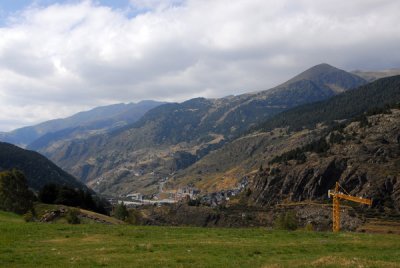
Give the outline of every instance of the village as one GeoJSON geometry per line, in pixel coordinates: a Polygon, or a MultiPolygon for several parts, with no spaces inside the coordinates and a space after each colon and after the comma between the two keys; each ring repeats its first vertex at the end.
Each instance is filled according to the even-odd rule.
{"type": "Polygon", "coordinates": [[[108,201],[113,205],[123,202],[127,207],[136,207],[146,205],[155,205],[159,206],[177,203],[183,201],[195,200],[204,205],[215,207],[237,195],[245,189],[249,182],[248,177],[245,175],[235,188],[216,192],[202,194],[200,190],[194,187],[189,186],[180,188],[176,190],[164,190],[164,184],[168,181],[168,177],[162,180],[159,185],[159,191],[157,194],[147,195],[137,192],[118,196],[118,198],[109,198],[108,201]]]}

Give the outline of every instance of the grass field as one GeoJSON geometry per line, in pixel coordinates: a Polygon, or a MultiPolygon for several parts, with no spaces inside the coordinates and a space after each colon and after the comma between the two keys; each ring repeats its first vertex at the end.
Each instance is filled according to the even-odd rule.
{"type": "Polygon", "coordinates": [[[0,267],[400,267],[400,236],[358,233],[331,233],[296,231],[294,232],[274,231],[263,228],[249,229],[233,229],[177,227],[142,227],[123,225],[82,224],[80,225],[31,223],[25,223],[21,217],[10,213],[0,212],[0,267]]]}

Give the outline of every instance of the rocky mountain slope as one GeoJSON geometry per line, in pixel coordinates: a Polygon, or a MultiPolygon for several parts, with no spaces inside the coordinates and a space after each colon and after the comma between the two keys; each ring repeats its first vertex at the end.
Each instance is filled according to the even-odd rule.
{"type": "Polygon", "coordinates": [[[163,103],[152,101],[143,101],[138,103],[123,104],[123,103],[100,107],[95,108],[89,111],[81,112],[66,118],[47,121],[34,126],[24,127],[10,132],[0,133],[0,140],[6,142],[12,143],[24,147],[33,143],[30,148],[37,150],[43,147],[48,146],[57,141],[85,136],[128,124],[137,121],[145,112],[163,103]]]}
{"type": "Polygon", "coordinates": [[[86,186],[75,178],[38,153],[20,148],[11,144],[0,142],[0,170],[7,170],[15,168],[24,172],[28,182],[29,187],[38,192],[44,185],[51,183],[68,186],[84,190],[89,190],[86,186]]]}
{"type": "MultiPolygon", "coordinates": [[[[203,195],[197,202],[182,202],[167,208],[146,207],[139,209],[139,218],[142,224],[154,224],[212,226],[273,226],[279,216],[291,210],[297,217],[296,222],[301,226],[311,226],[316,230],[332,230],[332,201],[328,199],[327,193],[338,181],[348,194],[373,199],[372,207],[364,206],[356,203],[341,201],[341,229],[346,230],[368,232],[399,233],[400,205],[400,103],[389,108],[369,112],[367,116],[347,121],[332,128],[320,124],[316,129],[289,133],[276,129],[274,133],[261,133],[236,140],[236,144],[231,146],[237,150],[242,149],[242,154],[239,153],[230,159],[238,158],[233,165],[240,166],[243,161],[251,165],[250,157],[254,155],[253,161],[259,158],[258,166],[252,174],[246,174],[251,182],[248,187],[238,195],[231,195],[229,200],[224,196],[216,206],[210,206],[203,195]]],[[[211,169],[226,165],[223,160],[224,154],[218,154],[213,159],[218,162],[207,167],[211,169]]],[[[214,185],[223,182],[228,173],[224,173],[223,177],[210,180],[214,185]]],[[[203,183],[201,179],[196,186],[203,183]]]]}
{"type": "Polygon", "coordinates": [[[172,103],[159,106],[149,111],[137,122],[106,134],[93,136],[87,139],[73,140],[60,146],[41,148],[39,151],[98,191],[109,194],[124,193],[135,191],[154,192],[158,190],[158,182],[175,172],[192,164],[213,150],[269,117],[295,106],[328,98],[339,92],[364,84],[366,80],[326,64],[321,64],[306,71],[289,81],[273,89],[255,93],[216,99],[197,98],[181,103],[172,103]]]}
{"type": "Polygon", "coordinates": [[[370,109],[377,111],[389,104],[400,102],[400,75],[383,79],[344,93],[324,101],[296,107],[270,118],[247,134],[226,144],[217,150],[212,152],[188,168],[178,171],[169,181],[167,186],[172,189],[189,185],[193,185],[205,192],[212,192],[235,188],[243,178],[252,176],[262,164],[263,166],[275,156],[309,143],[317,138],[328,128],[350,119],[361,116],[370,109]]]}
{"type": "Polygon", "coordinates": [[[321,137],[326,144],[319,150],[304,147],[297,151],[272,161],[256,174],[252,188],[251,201],[262,206],[286,202],[296,202],[306,200],[316,200],[323,201],[327,199],[327,191],[332,188],[337,180],[352,196],[362,196],[374,199],[374,206],[380,206],[400,212],[400,105],[397,109],[393,109],[375,115],[369,116],[364,120],[352,122],[321,137]]]}

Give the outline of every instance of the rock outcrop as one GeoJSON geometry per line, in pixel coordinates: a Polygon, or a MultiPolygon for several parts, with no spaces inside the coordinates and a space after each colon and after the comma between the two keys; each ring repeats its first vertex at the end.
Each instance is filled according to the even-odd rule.
{"type": "Polygon", "coordinates": [[[353,196],[362,196],[374,199],[372,207],[384,207],[395,210],[400,212],[400,146],[398,140],[400,129],[400,110],[391,110],[391,114],[380,114],[368,117],[368,123],[352,122],[343,129],[338,131],[334,131],[325,136],[330,148],[324,153],[305,152],[306,159],[302,161],[292,160],[272,164],[267,168],[257,173],[254,179],[251,198],[252,202],[259,206],[274,205],[285,201],[296,202],[304,200],[313,200],[324,201],[328,199],[327,193],[328,189],[332,189],[337,181],[353,196]],[[331,142],[331,135],[341,135],[339,141],[331,142]]]}

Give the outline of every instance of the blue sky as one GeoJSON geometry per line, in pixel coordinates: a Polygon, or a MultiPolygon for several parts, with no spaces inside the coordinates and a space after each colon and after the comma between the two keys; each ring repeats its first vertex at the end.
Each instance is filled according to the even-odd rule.
{"type": "MultiPolygon", "coordinates": [[[[45,7],[54,4],[78,3],[83,1],[75,0],[60,1],[50,0],[33,0],[35,1],[29,0],[2,0],[0,3],[0,24],[4,24],[7,20],[7,17],[15,13],[25,9],[31,6],[41,7],[45,7]]],[[[127,9],[130,5],[130,0],[95,0],[92,2],[97,4],[110,7],[114,9],[127,9]]]]}
{"type": "Polygon", "coordinates": [[[36,8],[45,8],[52,5],[56,4],[60,5],[73,4],[79,4],[83,2],[89,2],[95,6],[104,6],[112,8],[112,9],[123,13],[126,17],[131,18],[143,13],[149,12],[156,6],[163,4],[167,6],[173,6],[180,5],[187,0],[67,0],[63,1],[51,0],[5,0],[0,2],[0,26],[6,25],[9,17],[14,16],[19,12],[33,7],[36,8]]]}
{"type": "MultiPolygon", "coordinates": [[[[61,1],[49,0],[34,0],[36,1],[28,0],[4,0],[0,2],[0,8],[6,13],[18,11],[31,5],[45,6],[57,3],[63,4],[68,3],[73,3],[82,2],[78,0],[61,1]]],[[[92,1],[101,5],[109,6],[113,8],[125,8],[130,5],[129,4],[129,0],[94,0],[96,1],[92,1]]]]}
{"type": "Polygon", "coordinates": [[[5,131],[51,119],[63,117],[98,106],[121,102],[135,102],[146,99],[166,101],[182,101],[195,97],[207,97],[211,98],[269,89],[314,65],[324,62],[345,70],[379,70],[400,67],[400,1],[396,0],[267,0],[94,0],[90,1],[10,0],[0,0],[0,131],[5,131]]]}

